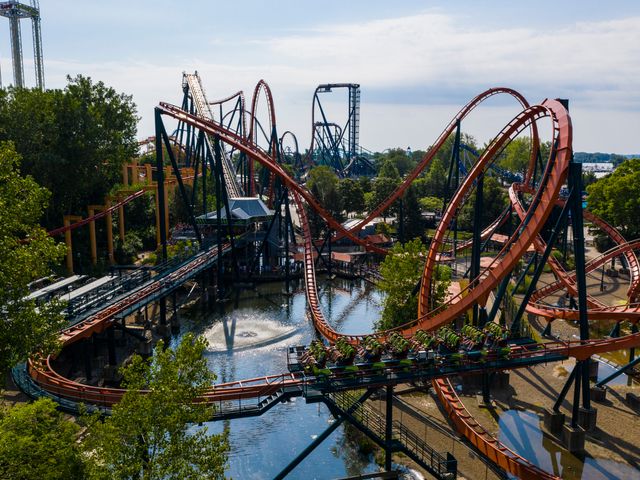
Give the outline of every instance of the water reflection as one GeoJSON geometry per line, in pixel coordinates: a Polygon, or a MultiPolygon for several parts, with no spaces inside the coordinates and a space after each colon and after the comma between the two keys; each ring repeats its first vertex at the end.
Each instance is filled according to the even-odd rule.
{"type": "Polygon", "coordinates": [[[617,479],[640,480],[640,472],[632,467],[616,461],[589,457],[581,459],[560,447],[546,435],[542,431],[540,418],[535,414],[531,412],[515,410],[509,410],[502,413],[499,420],[499,440],[514,451],[537,466],[566,480],[592,480],[617,479]]]}
{"type": "MultiPolygon", "coordinates": [[[[182,333],[171,340],[174,344],[186,330],[204,335],[210,344],[206,354],[210,368],[218,376],[218,382],[252,378],[286,371],[286,347],[292,344],[307,344],[317,336],[307,317],[305,296],[300,284],[293,295],[282,294],[282,283],[271,283],[238,292],[237,305],[227,304],[223,313],[215,306],[213,311],[204,313],[196,307],[192,318],[183,320],[182,333]]],[[[327,428],[333,419],[323,404],[307,404],[299,397],[290,402],[276,406],[263,416],[223,422],[212,422],[207,425],[211,432],[221,432],[226,426],[230,433],[231,451],[226,475],[234,478],[253,479],[272,478],[321,433],[327,428]]],[[[365,333],[371,331],[373,323],[379,319],[381,296],[377,290],[364,282],[335,279],[331,282],[320,279],[320,297],[321,307],[327,319],[337,330],[352,333],[365,333]]],[[[371,457],[358,458],[358,452],[343,443],[343,429],[339,428],[293,471],[291,478],[320,479],[375,472],[380,470],[371,457]]]]}

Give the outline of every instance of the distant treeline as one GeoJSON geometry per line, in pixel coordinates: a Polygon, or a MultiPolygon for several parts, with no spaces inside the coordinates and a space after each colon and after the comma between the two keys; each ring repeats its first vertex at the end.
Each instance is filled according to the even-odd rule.
{"type": "Polygon", "coordinates": [[[640,158],[640,154],[627,155],[623,155],[606,153],[597,152],[593,153],[583,152],[575,152],[574,157],[575,161],[582,163],[612,163],[616,166],[623,162],[625,160],[631,158],[640,158]]]}

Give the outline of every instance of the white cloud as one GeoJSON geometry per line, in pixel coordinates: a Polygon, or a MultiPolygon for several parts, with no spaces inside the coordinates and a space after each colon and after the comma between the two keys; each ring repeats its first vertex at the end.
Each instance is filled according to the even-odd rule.
{"type": "MultiPolygon", "coordinates": [[[[247,38],[227,49],[224,44],[230,40],[212,36],[210,46],[219,50],[206,57],[183,60],[172,51],[163,59],[140,60],[133,58],[98,64],[47,59],[46,68],[49,86],[62,86],[67,72],[84,73],[133,95],[142,116],[140,137],[153,131],[152,109],[160,101],[181,102],[180,74],[184,70],[199,70],[211,100],[244,88],[248,100],[259,78],[267,80],[273,89],[280,130],[290,129],[299,134],[302,146],[307,144],[310,127],[311,94],[317,84],[329,82],[357,82],[363,87],[362,144],[368,148],[379,149],[397,145],[423,147],[433,141],[455,112],[474,95],[491,86],[508,86],[521,90],[533,103],[548,97],[570,97],[575,124],[585,129],[575,132],[576,149],[614,151],[622,153],[640,151],[640,146],[636,139],[640,112],[640,17],[610,21],[568,24],[561,28],[543,30],[516,26],[497,29],[464,26],[457,17],[439,13],[422,13],[417,15],[334,26],[320,26],[303,34],[297,33],[261,40],[247,38]],[[611,122],[617,111],[624,122],[611,122]],[[417,90],[422,93],[413,100],[412,92],[417,90]]],[[[487,141],[514,114],[513,109],[499,106],[484,115],[496,121],[474,120],[479,142],[487,141]]]]}
{"type": "MultiPolygon", "coordinates": [[[[282,62],[298,64],[317,76],[332,72],[347,78],[359,78],[368,86],[393,87],[442,83],[461,86],[512,84],[564,91],[591,86],[597,93],[603,90],[614,96],[613,100],[640,108],[640,88],[640,64],[640,17],[614,21],[575,24],[561,29],[544,31],[521,28],[487,30],[480,27],[468,28],[458,25],[454,17],[441,14],[426,13],[413,16],[375,21],[361,24],[321,27],[304,36],[292,36],[272,39],[269,44],[273,56],[282,62]]],[[[585,95],[586,100],[598,104],[600,99],[585,95]]]]}

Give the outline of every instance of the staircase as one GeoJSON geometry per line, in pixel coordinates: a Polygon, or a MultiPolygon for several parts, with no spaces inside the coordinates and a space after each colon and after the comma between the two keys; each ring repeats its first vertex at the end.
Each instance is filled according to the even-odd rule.
{"type": "MultiPolygon", "coordinates": [[[[393,451],[400,451],[412,459],[436,478],[443,480],[451,480],[457,478],[457,463],[454,457],[448,453],[444,455],[436,451],[408,427],[396,419],[392,424],[392,436],[391,447],[393,451]]],[[[385,445],[386,418],[380,412],[368,405],[362,404],[351,415],[360,425],[365,432],[380,445],[385,445]]],[[[357,392],[351,391],[343,391],[329,394],[326,397],[330,404],[343,412],[353,404],[358,397],[357,392]]]]}

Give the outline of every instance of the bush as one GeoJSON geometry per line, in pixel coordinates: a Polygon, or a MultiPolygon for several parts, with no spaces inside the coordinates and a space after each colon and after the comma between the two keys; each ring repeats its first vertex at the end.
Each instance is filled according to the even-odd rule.
{"type": "Polygon", "coordinates": [[[84,478],[81,458],[76,438],[79,428],[75,423],[64,419],[61,413],[56,410],[56,405],[51,399],[41,399],[32,403],[22,404],[8,409],[0,410],[0,479],[37,479],[44,480],[84,478]]]}

